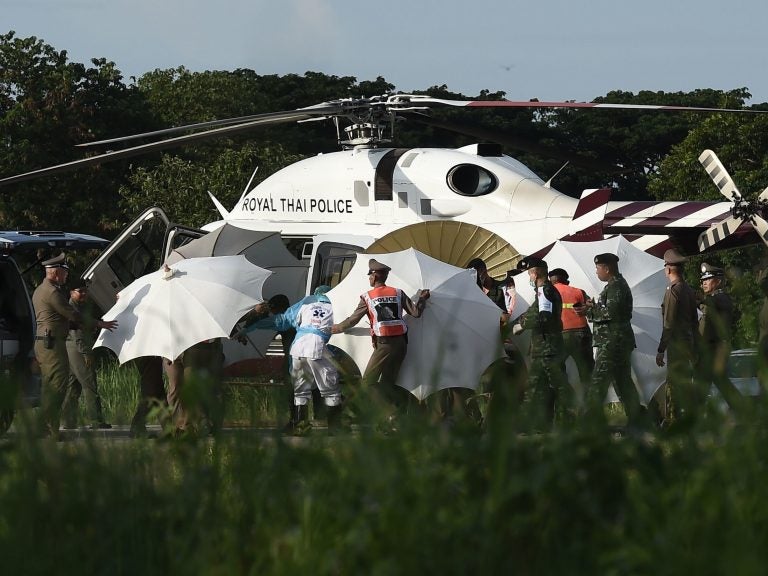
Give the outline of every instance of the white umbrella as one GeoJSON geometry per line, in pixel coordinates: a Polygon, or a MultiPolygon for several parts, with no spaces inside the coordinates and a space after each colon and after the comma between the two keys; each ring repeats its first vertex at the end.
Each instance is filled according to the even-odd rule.
{"type": "MultiPolygon", "coordinates": [[[[304,296],[304,287],[306,283],[307,267],[298,260],[286,247],[279,233],[244,229],[226,223],[218,228],[172,251],[165,261],[169,265],[188,258],[219,256],[228,256],[242,254],[252,263],[273,272],[263,286],[262,292],[265,299],[278,294],[285,294],[292,303],[304,296]]],[[[256,330],[247,334],[247,338],[253,348],[228,340],[224,342],[225,366],[249,362],[254,358],[254,350],[260,358],[265,357],[269,346],[275,336],[275,331],[263,330],[256,330]]]]}
{"type": "MultiPolygon", "coordinates": [[[[632,291],[633,301],[632,328],[635,334],[637,348],[633,351],[631,360],[633,377],[643,402],[647,403],[666,379],[666,369],[657,367],[655,363],[656,352],[662,329],[660,306],[667,286],[662,260],[635,247],[621,235],[606,240],[591,242],[576,242],[558,241],[544,257],[550,269],[563,268],[568,272],[570,285],[582,289],[595,300],[606,284],[597,279],[595,272],[594,256],[601,253],[615,253],[619,258],[619,269],[632,291]]],[[[529,303],[533,301],[533,293],[526,283],[520,282],[518,292],[522,298],[529,303]]]]}
{"type": "MultiPolygon", "coordinates": [[[[451,387],[477,388],[481,373],[496,359],[502,356],[499,329],[500,310],[477,286],[474,272],[444,263],[414,249],[407,250],[389,254],[358,254],[355,265],[344,280],[328,293],[334,307],[334,315],[338,322],[347,317],[358,305],[361,294],[370,289],[366,273],[369,258],[373,257],[392,268],[386,284],[402,289],[413,300],[418,289],[427,288],[431,294],[421,318],[416,319],[406,316],[408,328],[408,352],[396,383],[421,400],[438,390],[451,387]]],[[[369,322],[364,318],[358,326],[343,334],[334,335],[331,343],[347,352],[363,372],[372,353],[369,322]]]]}
{"type": "Polygon", "coordinates": [[[251,264],[243,255],[186,259],[171,265],[169,273],[162,269],[137,279],[122,291],[117,302],[104,316],[104,320],[118,320],[118,326],[112,333],[103,329],[93,347],[103,346],[115,351],[121,363],[142,356],[161,356],[173,360],[194,344],[218,337],[227,337],[238,320],[262,300],[262,286],[272,272],[251,264]]]}

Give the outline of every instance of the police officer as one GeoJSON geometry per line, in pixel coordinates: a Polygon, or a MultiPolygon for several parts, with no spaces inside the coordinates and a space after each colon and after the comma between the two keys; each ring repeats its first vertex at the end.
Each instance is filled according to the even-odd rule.
{"type": "Polygon", "coordinates": [[[560,294],[563,302],[562,313],[564,352],[565,358],[572,357],[576,365],[583,391],[587,390],[591,381],[592,373],[594,367],[593,340],[592,334],[585,316],[577,314],[575,309],[585,306],[588,298],[584,290],[570,286],[568,272],[560,267],[549,271],[549,279],[560,294]]]}
{"type": "Polygon", "coordinates": [[[631,322],[633,303],[632,293],[626,281],[620,273],[618,267],[619,257],[611,252],[595,255],[594,260],[597,278],[606,283],[596,302],[588,299],[585,305],[574,307],[578,314],[585,314],[593,323],[596,354],[591,383],[587,395],[588,414],[598,422],[604,423],[603,403],[611,384],[624,407],[630,427],[640,428],[645,426],[645,413],[631,375],[631,354],[636,345],[631,322]]]}
{"type": "Polygon", "coordinates": [[[555,419],[556,411],[558,419],[570,421],[574,412],[573,391],[567,380],[563,360],[562,313],[562,300],[559,293],[549,280],[547,274],[547,263],[539,257],[529,256],[522,259],[518,264],[518,269],[527,271],[530,285],[535,289],[535,300],[520,320],[520,329],[531,330],[529,384],[525,397],[530,423],[534,430],[545,430],[551,427],[555,419]]]}
{"type": "MultiPolygon", "coordinates": [[[[83,315],[70,305],[64,289],[68,275],[68,268],[65,257],[62,252],[58,256],[42,262],[45,269],[45,278],[34,292],[32,299],[37,323],[34,351],[41,370],[42,382],[41,414],[44,433],[56,439],[58,433],[61,407],[66,392],[70,370],[66,344],[66,340],[69,334],[70,322],[77,324],[83,322],[83,315]]],[[[111,330],[118,325],[115,321],[95,320],[95,327],[111,330]]]]}
{"type": "Polygon", "coordinates": [[[664,269],[669,285],[665,293],[661,308],[663,320],[663,329],[657,352],[656,363],[660,367],[665,365],[664,358],[666,353],[668,398],[669,404],[667,414],[670,421],[692,420],[703,399],[703,395],[697,390],[693,380],[693,371],[698,340],[698,323],[696,297],[692,288],[686,283],[683,275],[685,258],[672,248],[664,253],[664,269]]]}
{"type": "Polygon", "coordinates": [[[420,317],[431,293],[426,289],[418,290],[416,304],[400,289],[385,285],[391,268],[371,258],[368,267],[368,276],[371,289],[361,295],[359,304],[350,316],[332,327],[332,333],[340,333],[354,326],[365,316],[369,318],[374,351],[363,374],[363,380],[368,389],[378,393],[387,403],[399,410],[403,408],[408,396],[407,391],[396,386],[396,382],[400,368],[407,352],[407,325],[404,320],[405,313],[415,318],[420,317]]]}
{"type": "Polygon", "coordinates": [[[701,347],[697,365],[697,375],[703,388],[701,392],[705,394],[710,385],[714,383],[723,398],[732,410],[737,411],[742,407],[742,397],[726,373],[731,350],[732,332],[735,319],[735,311],[732,299],[724,290],[724,269],[703,262],[700,277],[704,298],[700,306],[703,313],[699,320],[699,332],[701,347]]]}
{"type": "Polygon", "coordinates": [[[104,421],[101,398],[98,391],[95,360],[93,350],[96,332],[93,322],[92,304],[88,300],[88,284],[82,280],[71,286],[69,304],[84,317],[81,324],[72,326],[66,341],[66,346],[70,369],[67,389],[62,408],[65,428],[76,428],[79,398],[84,391],[87,415],[92,429],[111,429],[111,425],[104,421]]]}

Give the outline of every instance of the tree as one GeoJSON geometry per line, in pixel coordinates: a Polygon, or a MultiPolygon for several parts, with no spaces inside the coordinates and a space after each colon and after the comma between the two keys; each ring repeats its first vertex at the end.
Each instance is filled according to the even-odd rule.
{"type": "MultiPolygon", "coordinates": [[[[92,59],[92,67],[68,61],[66,51],[58,51],[34,37],[20,39],[10,32],[0,38],[0,173],[10,175],[80,158],[83,154],[74,145],[100,137],[109,130],[122,130],[141,125],[145,120],[138,92],[122,83],[122,76],[113,63],[102,59],[92,59]]],[[[83,169],[63,176],[45,178],[4,188],[0,200],[0,225],[4,228],[75,228],[82,232],[103,233],[111,229],[120,218],[117,192],[125,163],[83,169]]]]}
{"type": "MultiPolygon", "coordinates": [[[[717,114],[708,117],[692,130],[661,162],[658,172],[652,174],[649,180],[649,193],[658,200],[725,200],[698,161],[698,157],[705,148],[714,150],[745,197],[752,198],[768,185],[768,119],[763,115],[757,116],[717,114]]],[[[725,265],[727,269],[730,291],[742,312],[735,344],[740,347],[753,345],[758,336],[757,315],[762,298],[756,279],[757,274],[768,265],[765,246],[758,244],[724,251],[702,257],[693,257],[688,280],[698,285],[698,266],[704,261],[725,265]]]]}

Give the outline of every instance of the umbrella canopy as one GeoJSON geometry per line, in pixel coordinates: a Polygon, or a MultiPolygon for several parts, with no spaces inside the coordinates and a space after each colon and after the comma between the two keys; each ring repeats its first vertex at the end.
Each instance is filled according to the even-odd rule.
{"type": "Polygon", "coordinates": [[[249,261],[262,267],[282,266],[297,261],[286,248],[279,233],[275,232],[256,231],[240,228],[227,223],[218,228],[173,250],[166,259],[166,263],[172,264],[184,259],[196,257],[226,256],[244,254],[249,261]]]}
{"type": "MultiPolygon", "coordinates": [[[[550,269],[563,268],[568,272],[570,285],[582,289],[593,299],[597,299],[605,284],[597,279],[595,272],[594,255],[609,252],[619,256],[619,270],[631,289],[633,297],[633,307],[632,324],[637,346],[631,357],[633,377],[643,402],[647,403],[666,379],[666,369],[657,367],[655,363],[655,356],[662,330],[662,320],[660,307],[667,285],[663,261],[635,247],[621,235],[605,240],[593,242],[576,242],[558,241],[544,257],[550,269]]],[[[521,298],[530,304],[533,300],[533,292],[526,282],[519,281],[517,288],[521,298]]]]}
{"type": "MultiPolygon", "coordinates": [[[[189,258],[238,255],[243,254],[250,262],[273,272],[262,288],[265,300],[277,294],[285,294],[292,303],[304,296],[304,287],[306,283],[307,263],[299,261],[286,247],[279,232],[252,231],[226,223],[218,228],[172,251],[166,259],[166,263],[171,264],[189,258]]],[[[273,331],[259,330],[248,333],[248,339],[252,347],[245,347],[236,342],[225,341],[224,346],[227,365],[250,361],[254,351],[263,358],[275,335],[273,331]]]]}
{"type": "MultiPolygon", "coordinates": [[[[389,254],[375,254],[375,259],[391,267],[387,284],[401,289],[413,299],[420,288],[428,288],[432,294],[420,319],[405,316],[408,327],[408,352],[396,383],[421,400],[438,390],[451,387],[477,388],[481,373],[496,359],[503,355],[499,334],[499,323],[501,311],[476,285],[474,271],[452,266],[413,249],[389,254]]],[[[348,316],[358,305],[361,294],[371,289],[366,276],[369,254],[358,254],[354,267],[343,281],[327,294],[334,305],[334,315],[338,322],[348,316]]],[[[333,335],[331,343],[347,352],[363,372],[372,353],[369,323],[364,320],[358,326],[343,334],[333,335]]]]}
{"type": "Polygon", "coordinates": [[[262,286],[272,272],[251,264],[243,255],[205,258],[193,258],[170,265],[170,272],[161,269],[136,280],[120,292],[118,301],[103,317],[107,320],[118,320],[118,327],[112,332],[102,330],[94,346],[104,346],[114,351],[121,363],[142,356],[161,356],[173,360],[194,344],[217,337],[227,337],[238,320],[262,300],[262,286]]]}

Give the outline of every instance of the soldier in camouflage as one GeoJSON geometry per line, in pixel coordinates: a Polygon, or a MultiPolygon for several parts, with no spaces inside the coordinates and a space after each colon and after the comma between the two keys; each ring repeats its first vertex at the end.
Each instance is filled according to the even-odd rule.
{"type": "Polygon", "coordinates": [[[514,331],[531,330],[529,381],[525,396],[525,402],[533,430],[545,430],[551,427],[555,419],[567,424],[572,421],[574,406],[573,391],[567,379],[564,367],[564,351],[561,320],[562,302],[561,296],[549,280],[547,274],[547,263],[539,257],[528,256],[518,263],[518,268],[528,272],[530,285],[535,289],[535,300],[520,320],[520,328],[514,331]]]}
{"type": "Polygon", "coordinates": [[[588,300],[584,306],[576,307],[577,314],[586,314],[593,324],[594,344],[597,350],[591,384],[587,394],[587,413],[599,423],[605,423],[603,405],[609,388],[612,384],[615,391],[624,407],[630,427],[641,428],[646,424],[645,411],[640,401],[639,395],[631,376],[631,354],[636,345],[631,323],[633,304],[632,293],[626,281],[619,272],[618,264],[619,258],[610,252],[595,256],[594,260],[598,279],[607,283],[596,301],[588,300]]]}

